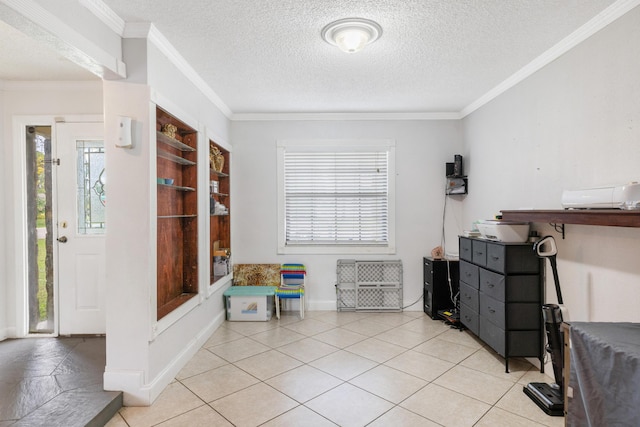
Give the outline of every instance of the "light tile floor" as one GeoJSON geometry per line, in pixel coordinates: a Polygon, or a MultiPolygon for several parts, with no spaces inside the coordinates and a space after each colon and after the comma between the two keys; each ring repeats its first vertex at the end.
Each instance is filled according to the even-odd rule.
{"type": "Polygon", "coordinates": [[[523,386],[532,381],[551,382],[549,378],[523,359],[510,359],[510,373],[505,373],[504,360],[471,334],[454,329],[419,312],[389,313],[322,312],[306,312],[304,321],[294,314],[267,322],[224,322],[151,407],[124,407],[108,422],[107,427],[172,426],[395,426],[506,426],[563,426],[564,418],[547,416],[522,391],[523,386]]]}

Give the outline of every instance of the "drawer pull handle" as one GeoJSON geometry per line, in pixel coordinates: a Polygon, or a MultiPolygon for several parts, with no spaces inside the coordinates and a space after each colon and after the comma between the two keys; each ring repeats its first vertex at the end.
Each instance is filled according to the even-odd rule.
{"type": "Polygon", "coordinates": [[[491,314],[494,314],[495,312],[495,310],[490,308],[490,306],[488,310],[491,314]]]}
{"type": "Polygon", "coordinates": [[[496,256],[492,256],[492,259],[495,260],[499,260],[500,258],[496,256]]]}
{"type": "Polygon", "coordinates": [[[487,283],[487,284],[489,288],[493,288],[494,286],[495,285],[491,283],[487,283]]]}

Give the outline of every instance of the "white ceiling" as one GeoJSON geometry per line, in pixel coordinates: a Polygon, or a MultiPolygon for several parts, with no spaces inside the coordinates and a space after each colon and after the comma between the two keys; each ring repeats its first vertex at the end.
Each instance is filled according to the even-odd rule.
{"type": "MultiPolygon", "coordinates": [[[[307,113],[374,112],[393,113],[460,112],[569,35],[612,4],[614,0],[336,0],[195,0],[177,2],[173,0],[103,0],[113,11],[127,22],[152,22],[229,108],[234,114],[253,113],[307,113]],[[383,27],[382,37],[359,53],[346,54],[322,40],[320,34],[325,24],[346,17],[360,17],[374,20],[383,27]]],[[[68,62],[49,56],[29,60],[29,52],[37,50],[14,48],[8,58],[5,48],[30,42],[13,33],[16,43],[3,43],[7,25],[0,25],[0,54],[11,61],[1,61],[0,80],[74,79],[68,62]],[[39,69],[37,65],[45,65],[46,71],[39,69]]],[[[86,71],[76,78],[86,79],[86,71]]]]}

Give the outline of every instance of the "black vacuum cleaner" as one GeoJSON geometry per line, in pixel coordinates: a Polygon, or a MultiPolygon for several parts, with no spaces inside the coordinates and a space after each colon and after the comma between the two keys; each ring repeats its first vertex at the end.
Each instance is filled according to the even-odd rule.
{"type": "Polygon", "coordinates": [[[533,248],[540,258],[549,258],[553,273],[558,304],[543,304],[542,308],[547,340],[546,352],[550,353],[555,380],[555,384],[539,383],[529,383],[523,389],[524,393],[528,395],[546,414],[553,416],[564,416],[563,367],[564,363],[563,354],[564,343],[560,327],[563,321],[562,306],[563,302],[557,270],[556,256],[557,250],[554,238],[548,235],[535,243],[533,248]]]}

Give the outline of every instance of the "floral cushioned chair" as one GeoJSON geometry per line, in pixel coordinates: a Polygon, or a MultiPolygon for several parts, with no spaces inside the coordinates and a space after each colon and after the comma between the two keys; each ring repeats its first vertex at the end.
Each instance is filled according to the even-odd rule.
{"type": "Polygon", "coordinates": [[[281,268],[281,264],[233,264],[233,286],[267,286],[278,287],[281,283],[280,272],[281,268]]]}

